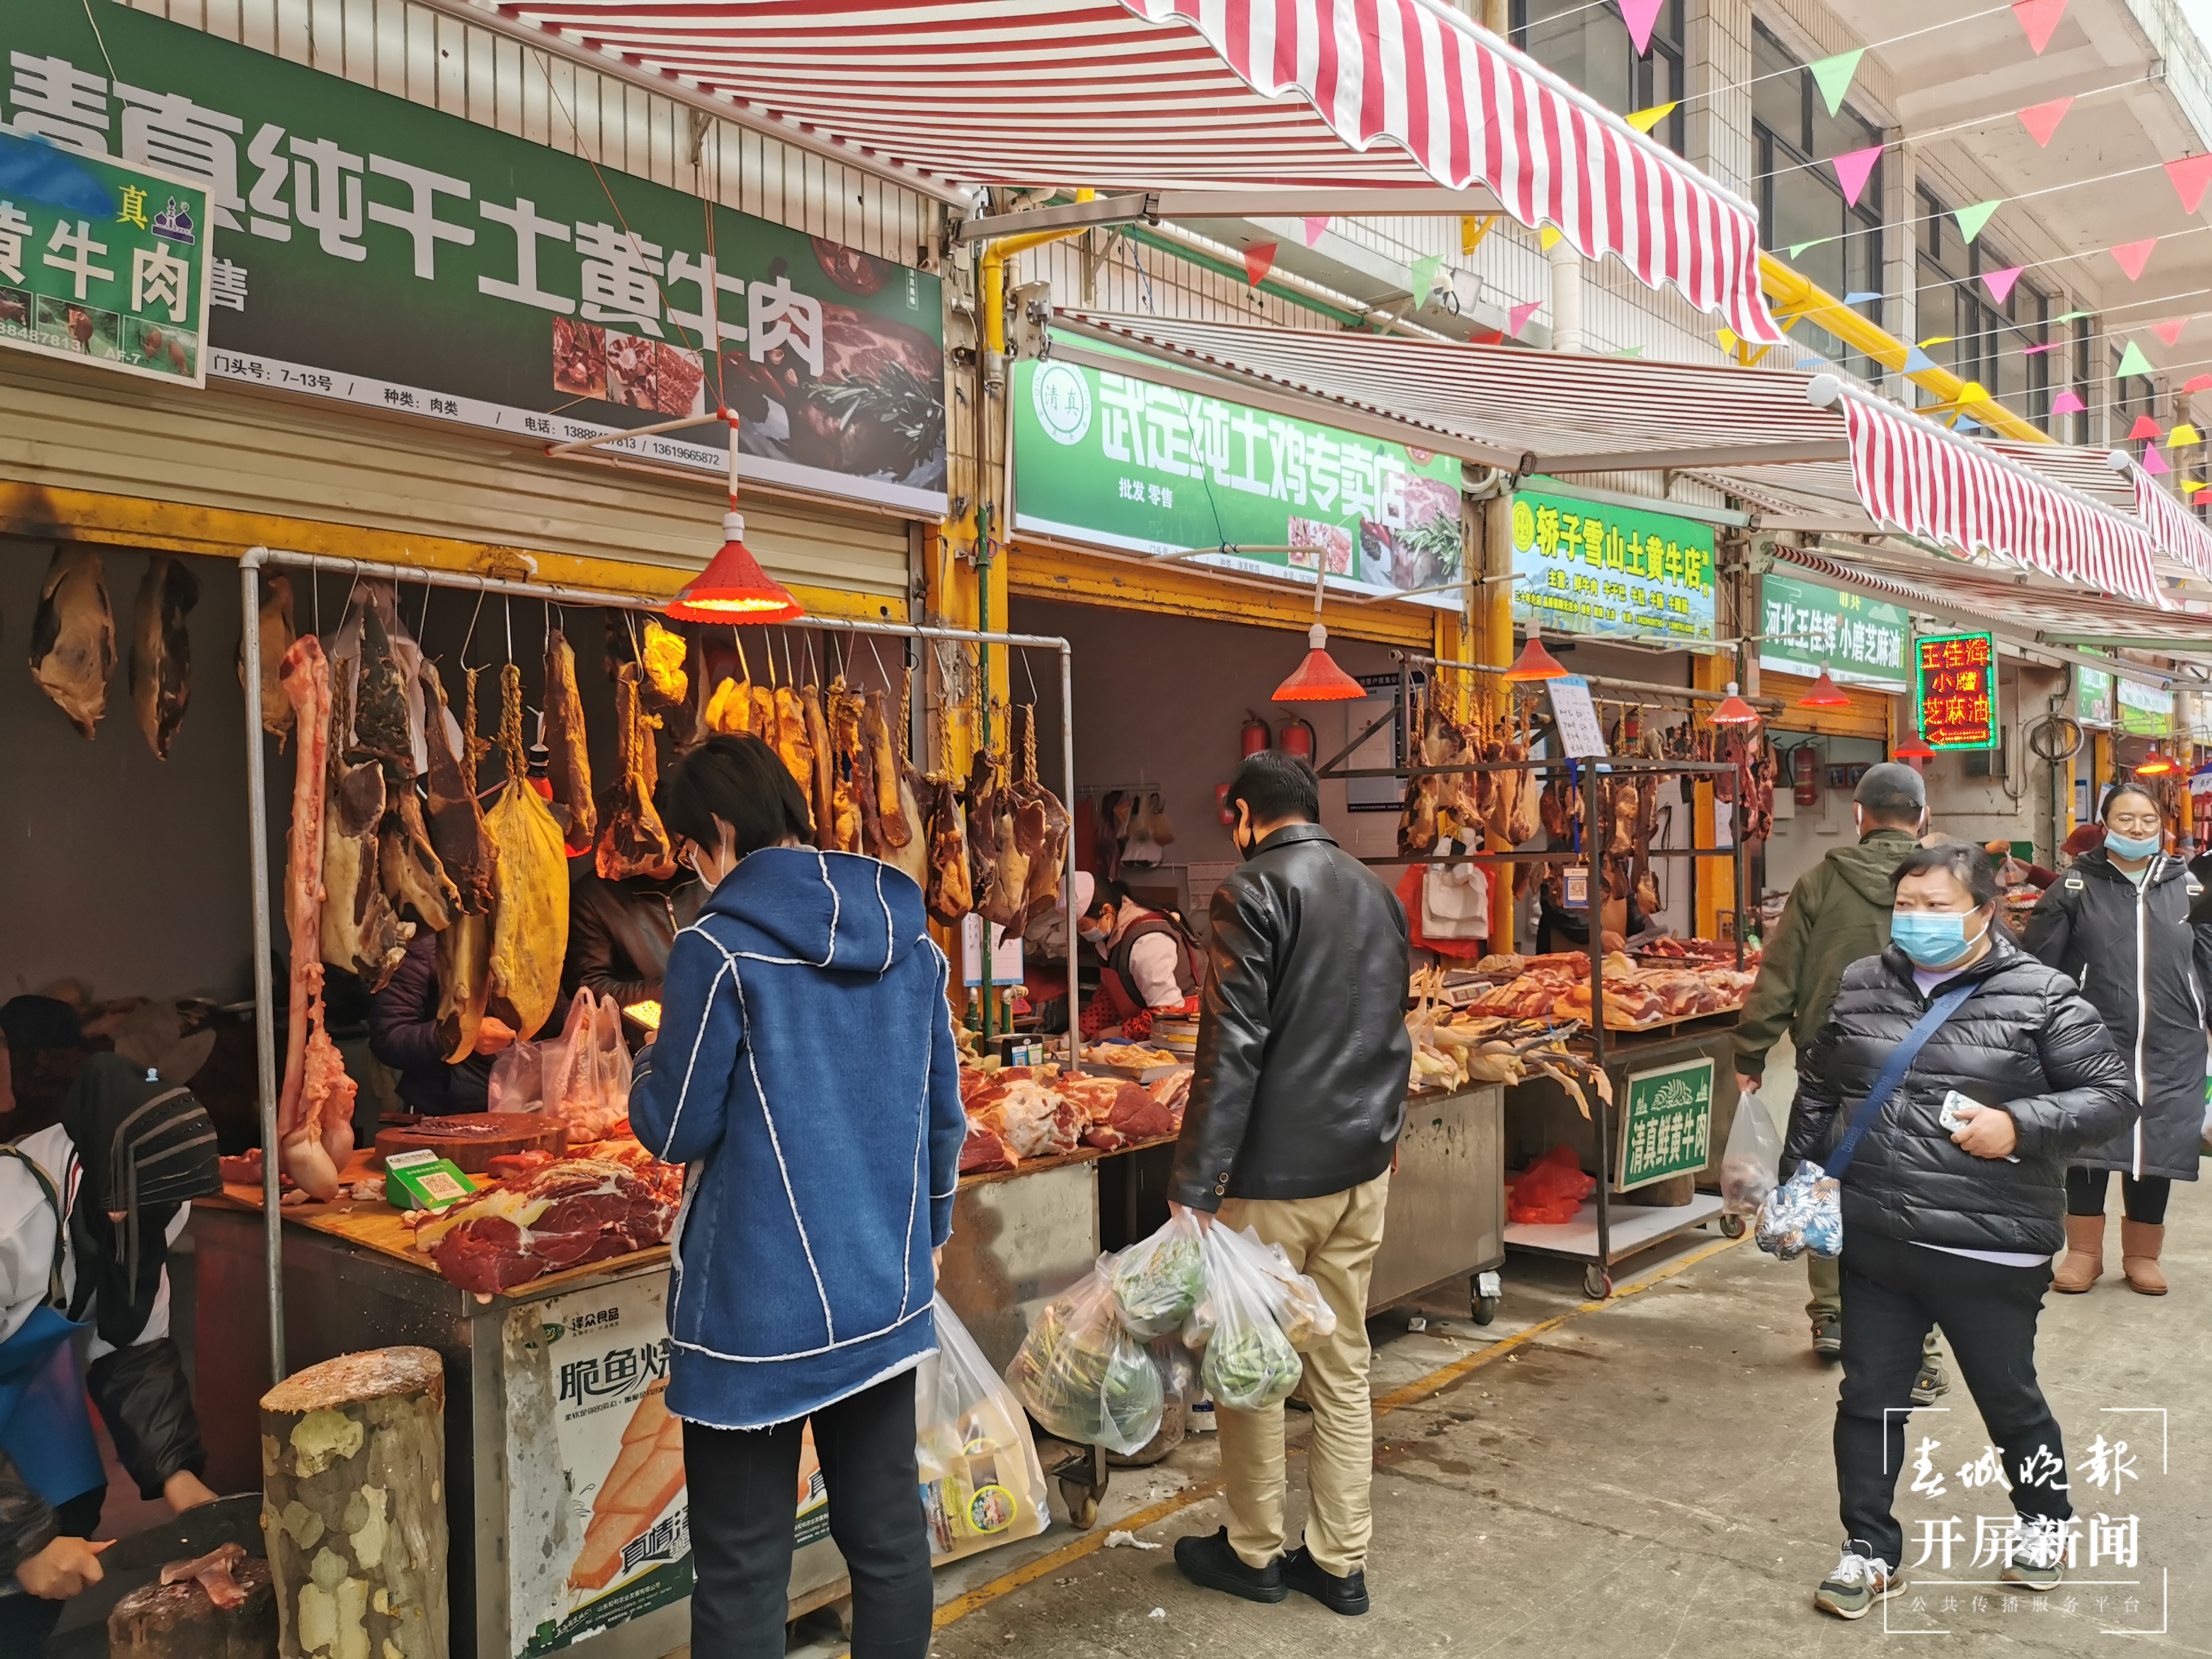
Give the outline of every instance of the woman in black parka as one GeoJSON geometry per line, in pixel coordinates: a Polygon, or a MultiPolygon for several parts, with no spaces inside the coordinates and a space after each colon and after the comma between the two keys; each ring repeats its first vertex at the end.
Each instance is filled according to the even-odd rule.
{"type": "Polygon", "coordinates": [[[2155,799],[2138,784],[2124,783],[2112,790],[2103,805],[2104,842],[2082,856],[2043,894],[2028,922],[2024,942],[2039,959],[2072,977],[2104,1020],[2129,1067],[2141,1115],[2129,1132],[2076,1157],[2068,1173],[2067,1252],[2053,1283],[2061,1292],[2085,1292],[2101,1273],[2106,1203],[2112,1170],[2123,1173],[2122,1269],[2131,1289],[2161,1296],[2168,1286],[2159,1264],[2171,1182],[2197,1180],[2206,1081],[2208,988],[2212,988],[2212,926],[2191,925],[2190,915],[2203,886],[2183,861],[2161,852],[2165,825],[2155,799]]]}
{"type": "Polygon", "coordinates": [[[1961,988],[1968,994],[1931,1032],[1867,1129],[1841,1179],[1843,1364],[1834,1442],[1845,1543],[1838,1564],[1814,1594],[1816,1607],[1852,1619],[1901,1589],[1903,1535],[1892,1509],[1924,1336],[1939,1324],[2012,1481],[2016,1522],[2000,1577],[2033,1591],[2058,1583],[2069,1507],[2061,1433],[2035,1379],[2035,1328],[2062,1233],[2065,1167],[2082,1150],[2124,1131],[2135,1111],[2126,1067],[2102,1021],[2063,975],[2020,949],[1996,921],[1995,876],[1980,847],[1951,841],[1916,851],[1894,871],[1890,947],[1844,969],[1829,1019],[1799,1059],[1799,1083],[1780,1170],[1786,1179],[1805,1159],[1828,1164],[1851,1116],[1933,1003],[1961,988]]]}

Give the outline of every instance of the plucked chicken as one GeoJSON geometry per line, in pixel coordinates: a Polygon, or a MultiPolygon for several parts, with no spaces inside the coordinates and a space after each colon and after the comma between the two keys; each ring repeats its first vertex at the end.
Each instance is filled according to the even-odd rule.
{"type": "Polygon", "coordinates": [[[107,683],[118,660],[114,626],[100,555],[74,544],[58,547],[44,580],[32,630],[30,664],[34,680],[89,741],[105,712],[107,683]]]}
{"type": "Polygon", "coordinates": [[[166,760],[169,747],[182,723],[190,698],[191,644],[187,618],[199,598],[199,582],[182,560],[156,556],[150,562],[137,594],[131,630],[131,687],[136,719],[157,758],[166,760]]]}
{"type": "Polygon", "coordinates": [[[533,1036],[550,1018],[557,998],[567,942],[569,908],[566,857],[561,828],[528,780],[522,730],[522,692],[520,670],[511,662],[503,667],[499,744],[507,778],[485,821],[498,850],[495,867],[488,1010],[524,1038],[533,1036]]]}

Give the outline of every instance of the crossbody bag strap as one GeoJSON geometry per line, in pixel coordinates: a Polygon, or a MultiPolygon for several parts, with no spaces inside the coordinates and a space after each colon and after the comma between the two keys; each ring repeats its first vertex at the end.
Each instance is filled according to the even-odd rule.
{"type": "Polygon", "coordinates": [[[41,1166],[17,1146],[0,1145],[0,1157],[15,1159],[29,1172],[55,1219],[56,1232],[50,1271],[47,1303],[58,1308],[64,1301],[63,1287],[67,1245],[67,1221],[62,1202],[54,1183],[41,1166]]]}
{"type": "Polygon", "coordinates": [[[1971,981],[1947,990],[1931,1003],[1906,1036],[1892,1052],[1868,1095],[1856,1107],[1844,1136],[1825,1168],[1826,1176],[1839,1177],[1850,1164],[1857,1146],[1929,1037],[1973,993],[1978,985],[1971,981]]]}

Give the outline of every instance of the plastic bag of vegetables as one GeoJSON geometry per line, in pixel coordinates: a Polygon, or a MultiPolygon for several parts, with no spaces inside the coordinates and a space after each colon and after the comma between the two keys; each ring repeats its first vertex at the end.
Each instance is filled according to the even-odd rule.
{"type": "Polygon", "coordinates": [[[1082,1281],[1042,1310],[1006,1373],[1006,1379],[1030,1413],[1048,1433],[1079,1444],[1096,1444],[1124,1455],[1133,1454],[1149,1443],[1160,1429],[1163,1405],[1161,1377],[1146,1348],[1129,1335],[1115,1310],[1115,1295],[1103,1269],[1107,1258],[1082,1281]]]}
{"type": "Polygon", "coordinates": [[[1201,1251],[1206,1293],[1194,1316],[1203,1310],[1208,1328],[1199,1375],[1217,1405],[1238,1410],[1259,1410],[1278,1404],[1292,1391],[1302,1376],[1302,1364],[1276,1313],[1285,1300],[1285,1288],[1269,1268],[1270,1252],[1251,1231],[1237,1232],[1218,1224],[1205,1232],[1201,1251]]]}
{"type": "Polygon", "coordinates": [[[1143,1341],[1176,1331],[1187,1318],[1202,1291],[1200,1229],[1187,1212],[1177,1212],[1156,1232],[1113,1256],[1109,1276],[1120,1317],[1131,1334],[1143,1341]]]}
{"type": "Polygon", "coordinates": [[[915,1376],[917,1466],[933,1558],[941,1561],[1040,1533],[1048,1522],[1045,1478],[1018,1401],[992,1366],[940,1293],[933,1306],[939,1352],[924,1358],[915,1376]]]}

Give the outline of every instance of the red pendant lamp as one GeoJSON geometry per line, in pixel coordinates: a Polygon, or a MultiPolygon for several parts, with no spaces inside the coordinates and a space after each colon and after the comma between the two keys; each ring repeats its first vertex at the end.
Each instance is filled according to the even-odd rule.
{"type": "Polygon", "coordinates": [[[1724,696],[1710,717],[1711,722],[1716,725],[1754,725],[1762,718],[1754,708],[1740,696],[1738,682],[1728,682],[1724,696]]]}
{"type": "Polygon", "coordinates": [[[1326,628],[1317,620],[1309,630],[1309,652],[1300,665],[1275,690],[1271,700],[1278,702],[1349,701],[1365,697],[1370,693],[1334,663],[1328,650],[1326,628]]]}
{"type": "Polygon", "coordinates": [[[1570,672],[1543,646],[1538,627],[1532,623],[1523,647],[1515,661],[1500,677],[1505,683],[1521,683],[1547,680],[1566,677],[1570,672]]]}
{"type": "Polygon", "coordinates": [[[1823,668],[1805,696],[1797,700],[1797,707],[1814,708],[1850,707],[1850,698],[1832,680],[1827,671],[1823,668]]]}
{"type": "Polygon", "coordinates": [[[698,623],[787,623],[805,617],[804,609],[789,592],[764,571],[743,543],[743,519],[738,509],[738,419],[726,409],[717,411],[729,425],[729,508],[724,518],[725,543],[707,566],[665,607],[665,614],[672,619],[698,623]]]}
{"type": "Polygon", "coordinates": [[[1920,732],[1917,729],[1911,732],[1905,741],[1896,745],[1893,751],[1892,758],[1897,760],[1923,760],[1935,758],[1937,752],[1926,744],[1920,732]]]}
{"type": "Polygon", "coordinates": [[[2137,777],[2169,775],[2179,770],[2175,762],[2154,748],[2133,767],[2132,771],[2137,777]]]}

